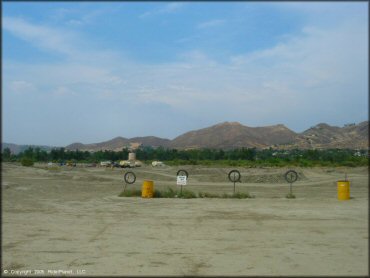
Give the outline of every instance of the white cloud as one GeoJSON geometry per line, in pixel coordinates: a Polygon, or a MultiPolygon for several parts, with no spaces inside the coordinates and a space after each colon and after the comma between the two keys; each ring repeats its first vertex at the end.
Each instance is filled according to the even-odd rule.
{"type": "Polygon", "coordinates": [[[76,26],[80,26],[90,24],[95,22],[98,17],[106,13],[108,11],[105,9],[99,9],[101,10],[96,10],[87,12],[82,15],[78,15],[66,21],[68,25],[76,26]]]}
{"type": "Polygon", "coordinates": [[[177,3],[170,3],[160,7],[161,8],[151,10],[141,14],[140,16],[139,14],[139,18],[145,18],[157,15],[170,14],[176,12],[182,8],[185,4],[186,3],[175,2],[177,3]]]}
{"type": "MultiPolygon", "coordinates": [[[[131,107],[160,104],[190,117],[207,118],[215,122],[233,118],[245,123],[264,124],[263,121],[282,122],[290,127],[304,118],[309,119],[314,125],[316,120],[325,121],[329,111],[342,109],[347,105],[353,110],[366,112],[367,77],[368,71],[367,66],[368,32],[367,27],[355,22],[345,22],[329,28],[307,27],[297,36],[287,37],[285,41],[266,49],[231,57],[229,63],[221,63],[210,58],[205,51],[200,49],[178,55],[179,61],[157,64],[145,64],[130,60],[114,53],[96,50],[80,50],[74,36],[64,36],[60,30],[29,23],[23,20],[14,20],[7,18],[4,28],[8,31],[43,49],[51,49],[65,53],[68,59],[57,64],[18,64],[6,62],[5,73],[5,82],[17,80],[32,80],[33,86],[39,88],[44,87],[43,93],[71,99],[83,96],[100,109],[101,101],[110,106],[131,107]],[[62,50],[56,45],[55,41],[61,42],[62,50]],[[56,38],[50,42],[48,38],[49,34],[56,38]]],[[[333,111],[330,115],[340,121],[349,116],[333,111]]],[[[26,83],[13,83],[12,88],[27,87],[26,83]]],[[[116,112],[125,115],[125,108],[116,112]]]]}
{"type": "Polygon", "coordinates": [[[15,93],[19,93],[23,94],[30,93],[34,92],[36,88],[35,88],[34,84],[33,84],[30,82],[22,80],[16,80],[11,82],[10,81],[9,87],[10,91],[15,93]]]}
{"type": "Polygon", "coordinates": [[[223,25],[226,21],[221,19],[214,19],[216,20],[211,20],[199,23],[197,26],[198,29],[203,29],[215,27],[223,25]]]}
{"type": "Polygon", "coordinates": [[[74,96],[77,94],[74,91],[69,88],[65,86],[59,86],[52,92],[53,94],[54,95],[60,97],[65,97],[63,96],[71,97],[69,96],[74,96]]]}
{"type": "Polygon", "coordinates": [[[33,24],[24,20],[20,18],[8,17],[3,17],[3,29],[11,33],[15,36],[32,44],[38,47],[60,53],[69,55],[73,54],[74,47],[68,42],[73,39],[72,34],[67,31],[61,31],[45,26],[33,24]]]}

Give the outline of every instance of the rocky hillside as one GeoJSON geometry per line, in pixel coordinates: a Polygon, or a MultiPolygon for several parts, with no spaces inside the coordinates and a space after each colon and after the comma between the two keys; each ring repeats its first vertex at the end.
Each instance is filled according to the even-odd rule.
{"type": "Polygon", "coordinates": [[[170,141],[169,139],[165,139],[152,136],[148,136],[146,137],[137,137],[129,139],[122,137],[117,137],[113,139],[99,143],[88,144],[76,143],[71,144],[65,147],[68,150],[76,150],[76,149],[84,151],[92,151],[107,150],[120,151],[124,148],[136,149],[140,146],[148,146],[157,147],[161,146],[166,147],[170,141]]]}
{"type": "Polygon", "coordinates": [[[353,124],[342,127],[333,126],[323,123],[321,123],[305,131],[299,135],[293,143],[280,146],[282,148],[302,148],[306,149],[315,148],[319,149],[330,148],[340,148],[363,149],[367,149],[369,146],[368,136],[369,132],[369,122],[365,121],[357,125],[353,124]]]}
{"type": "Polygon", "coordinates": [[[171,140],[151,136],[145,137],[137,137],[129,139],[121,137],[118,137],[108,141],[94,144],[73,143],[65,148],[72,150],[76,149],[93,151],[102,150],[111,150],[118,151],[125,147],[134,149],[140,146],[147,146],[183,149],[202,148],[215,148],[226,149],[246,147],[267,148],[271,147],[282,149],[301,148],[305,149],[318,148],[337,148],[368,149],[368,140],[369,122],[367,121],[357,125],[353,124],[342,127],[331,126],[325,123],[321,123],[301,133],[296,133],[285,126],[281,124],[271,126],[259,127],[251,127],[245,126],[237,122],[226,122],[202,129],[187,132],[171,140]]]}
{"type": "MultiPolygon", "coordinates": [[[[151,136],[130,138],[119,137],[103,142],[90,144],[76,143],[66,146],[66,150],[76,150],[89,151],[108,150],[119,151],[123,148],[128,148],[135,149],[141,146],[147,146],[183,149],[202,148],[215,148],[226,149],[246,147],[267,148],[271,147],[281,149],[290,149],[294,148],[307,149],[339,148],[362,149],[368,149],[369,145],[369,122],[365,121],[356,125],[356,124],[345,125],[344,127],[331,126],[325,123],[321,123],[308,129],[301,133],[296,133],[288,128],[281,124],[271,126],[259,127],[249,127],[236,122],[225,122],[201,129],[187,132],[179,136],[172,140],[151,136]]],[[[9,147],[14,154],[22,150],[29,146],[3,143],[2,148],[9,147]]],[[[42,149],[50,150],[53,147],[42,146],[42,149]]]]}
{"type": "Polygon", "coordinates": [[[175,138],[170,144],[170,147],[175,148],[220,148],[225,149],[246,147],[251,148],[251,147],[262,148],[270,145],[279,144],[285,144],[294,142],[297,136],[297,134],[283,125],[278,125],[262,127],[250,127],[242,125],[237,122],[226,122],[206,128],[188,132],[175,138]]]}

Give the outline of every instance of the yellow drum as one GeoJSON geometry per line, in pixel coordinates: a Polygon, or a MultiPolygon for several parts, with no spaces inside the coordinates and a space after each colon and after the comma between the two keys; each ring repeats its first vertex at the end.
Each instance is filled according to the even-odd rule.
{"type": "Polygon", "coordinates": [[[144,180],[142,187],[142,198],[153,198],[154,186],[154,182],[150,180],[144,180]]]}
{"type": "Polygon", "coordinates": [[[348,181],[337,181],[338,201],[339,200],[349,200],[350,198],[350,182],[348,181]]]}

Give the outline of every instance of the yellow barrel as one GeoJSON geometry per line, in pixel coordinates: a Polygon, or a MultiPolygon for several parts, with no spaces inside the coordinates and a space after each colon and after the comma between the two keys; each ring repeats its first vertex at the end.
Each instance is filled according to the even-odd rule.
{"type": "Polygon", "coordinates": [[[151,180],[144,180],[142,187],[142,198],[153,198],[154,186],[154,182],[151,180]]]}
{"type": "Polygon", "coordinates": [[[339,200],[349,200],[350,198],[350,182],[348,181],[337,181],[338,201],[339,200]]]}

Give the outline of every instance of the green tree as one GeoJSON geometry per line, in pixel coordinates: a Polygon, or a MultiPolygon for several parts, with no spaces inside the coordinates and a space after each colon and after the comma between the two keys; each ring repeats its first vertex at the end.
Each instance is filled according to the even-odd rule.
{"type": "Polygon", "coordinates": [[[11,157],[11,155],[12,155],[10,150],[8,147],[4,149],[2,153],[2,161],[10,161],[11,157]]]}

